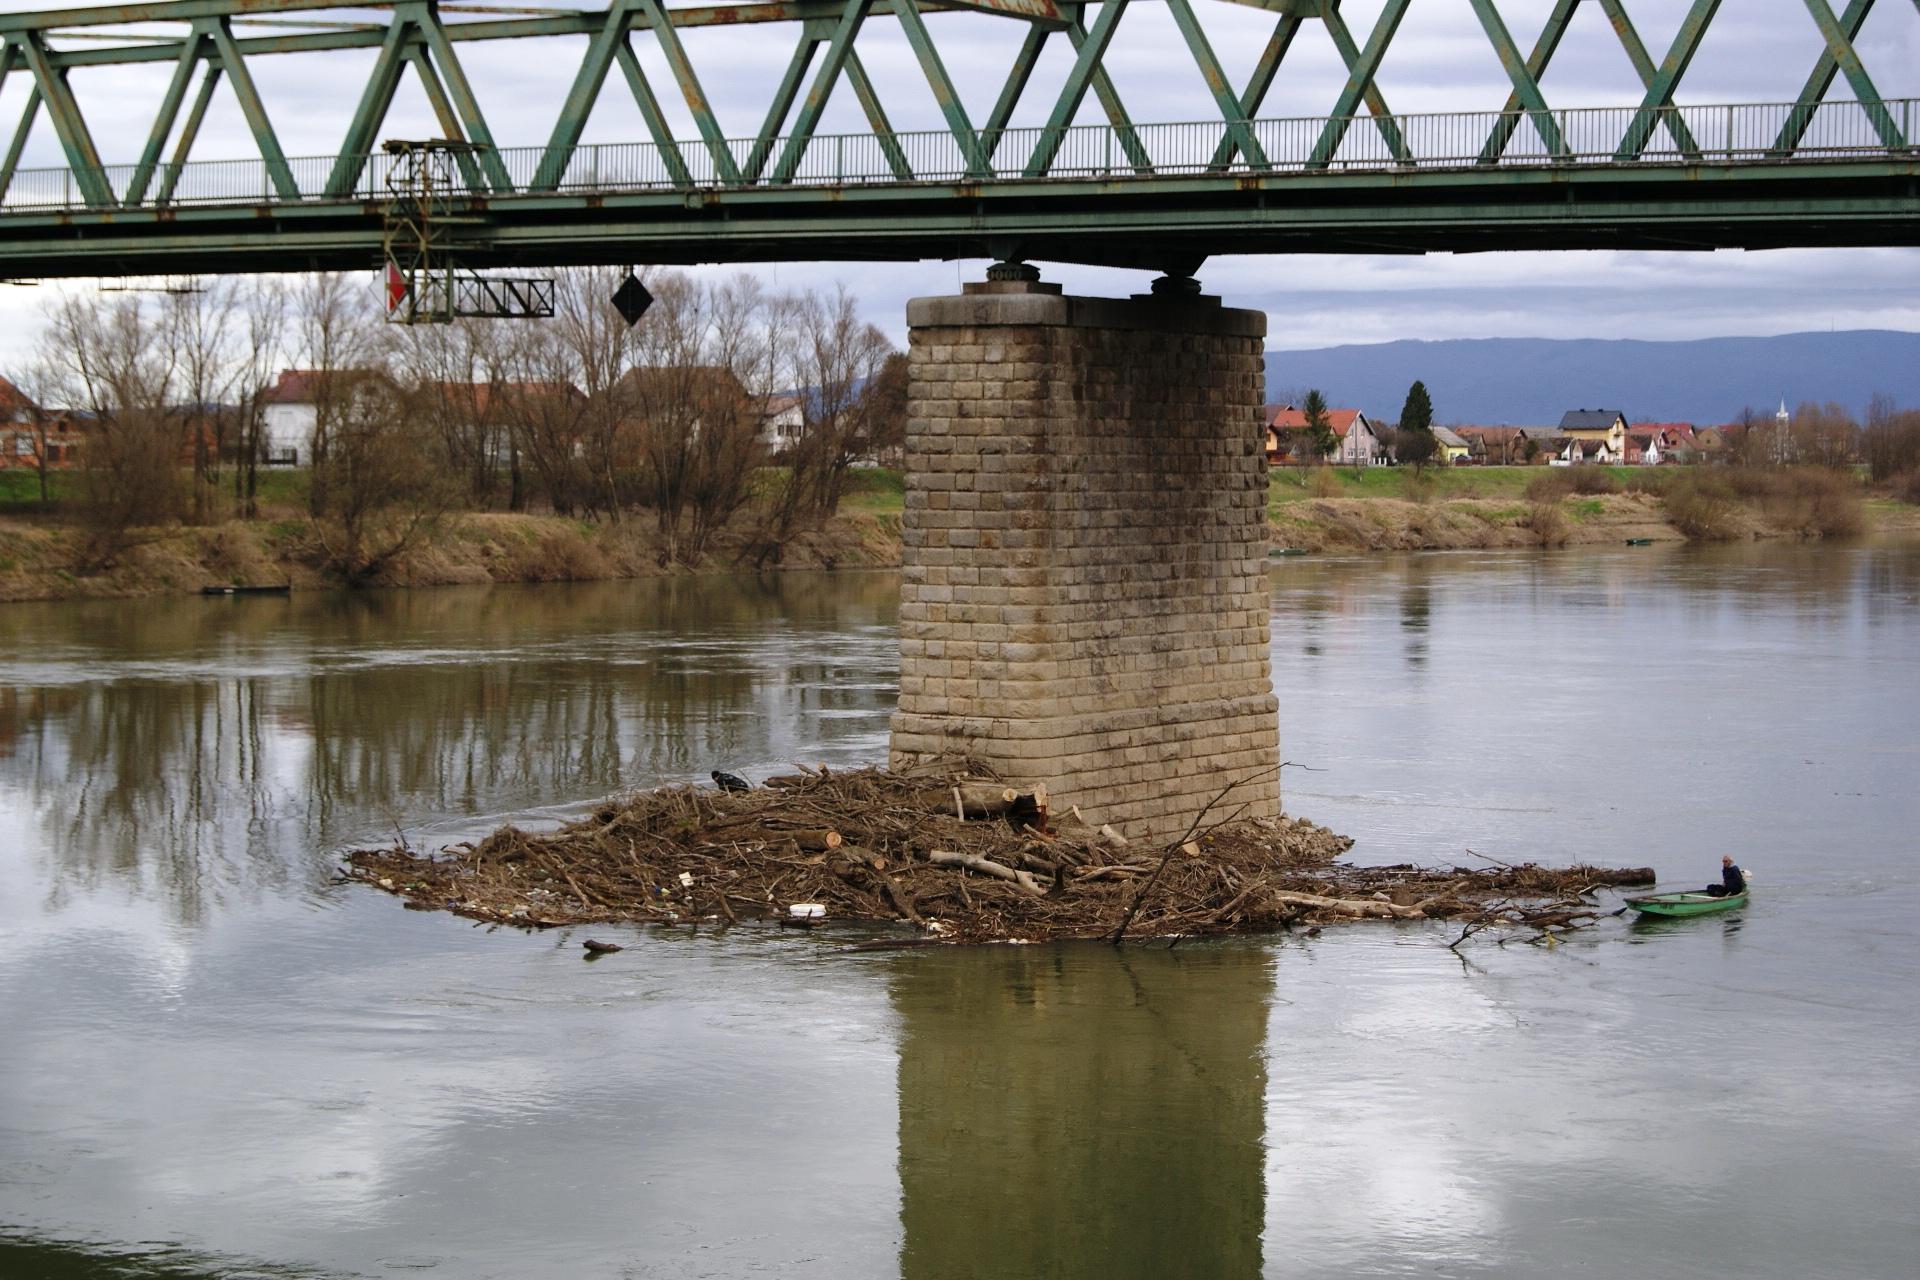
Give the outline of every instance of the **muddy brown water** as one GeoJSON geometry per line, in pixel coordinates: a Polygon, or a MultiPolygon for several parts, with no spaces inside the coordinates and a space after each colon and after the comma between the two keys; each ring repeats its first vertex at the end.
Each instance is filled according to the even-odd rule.
{"type": "Polygon", "coordinates": [[[1755,871],[1754,905],[1727,917],[1638,928],[1616,919],[1555,950],[1471,944],[1465,963],[1445,950],[1445,926],[1386,926],[1148,950],[1071,946],[843,955],[831,935],[762,930],[621,936],[627,951],[583,962],[580,932],[492,932],[330,880],[339,849],[404,831],[422,845],[571,812],[621,786],[880,756],[895,686],[894,577],[876,574],[208,601],[189,599],[0,608],[0,1276],[1408,1276],[1887,1277],[1913,1274],[1920,1222],[1920,547],[1762,547],[1291,559],[1275,567],[1274,657],[1283,721],[1289,807],[1358,837],[1356,856],[1388,861],[1490,855],[1657,865],[1674,885],[1704,882],[1728,850],[1755,871]]]}

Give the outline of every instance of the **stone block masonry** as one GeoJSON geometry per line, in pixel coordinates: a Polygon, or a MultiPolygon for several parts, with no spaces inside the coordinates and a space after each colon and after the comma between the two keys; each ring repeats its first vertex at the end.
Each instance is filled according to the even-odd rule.
{"type": "Polygon", "coordinates": [[[1277,703],[1270,682],[1262,315],[1198,298],[1093,299],[1061,296],[1057,286],[1019,282],[968,286],[967,294],[910,303],[910,414],[907,438],[900,704],[891,724],[894,767],[941,754],[970,754],[1014,780],[1046,783],[1058,809],[1076,803],[1087,817],[1146,840],[1176,837],[1225,785],[1258,774],[1223,799],[1215,812],[1271,816],[1279,811],[1277,703]]]}

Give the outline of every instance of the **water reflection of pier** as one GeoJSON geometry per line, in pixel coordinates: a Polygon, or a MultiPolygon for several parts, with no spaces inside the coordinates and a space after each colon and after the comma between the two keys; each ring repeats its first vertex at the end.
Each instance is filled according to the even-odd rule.
{"type": "Polygon", "coordinates": [[[921,953],[895,969],[891,997],[900,1020],[898,1094],[903,1280],[1056,1275],[1258,1276],[1263,1268],[1265,1044],[1273,958],[1257,948],[1228,946],[1121,953],[1089,946],[1062,948],[985,948],[934,956],[921,953]]]}

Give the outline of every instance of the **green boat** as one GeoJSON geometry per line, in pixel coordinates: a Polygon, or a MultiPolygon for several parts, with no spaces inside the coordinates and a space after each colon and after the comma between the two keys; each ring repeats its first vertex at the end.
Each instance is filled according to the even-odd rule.
{"type": "Polygon", "coordinates": [[[1701,892],[1679,892],[1628,898],[1624,901],[1641,914],[1672,917],[1694,916],[1720,912],[1745,905],[1750,895],[1750,890],[1735,894],[1716,896],[1701,892]]]}
{"type": "Polygon", "coordinates": [[[1641,546],[1652,545],[1655,539],[1649,538],[1630,538],[1625,540],[1625,544],[1629,546],[1641,546]]]}
{"type": "Polygon", "coordinates": [[[1270,549],[1269,557],[1285,557],[1302,556],[1310,554],[1305,548],[1286,547],[1270,549]]]}

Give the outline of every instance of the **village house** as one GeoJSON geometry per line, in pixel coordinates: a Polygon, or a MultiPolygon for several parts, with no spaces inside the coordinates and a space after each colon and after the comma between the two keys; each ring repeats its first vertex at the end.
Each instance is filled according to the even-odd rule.
{"type": "Polygon", "coordinates": [[[261,464],[269,466],[298,466],[310,463],[318,416],[318,405],[325,372],[318,370],[283,370],[261,399],[261,464]]]}
{"type": "Polygon", "coordinates": [[[1682,460],[1682,455],[1691,448],[1695,432],[1692,423],[1666,423],[1647,422],[1633,424],[1628,428],[1625,461],[1631,465],[1658,465],[1674,463],[1682,460]]]}
{"type": "Polygon", "coordinates": [[[805,425],[805,397],[798,394],[769,396],[762,411],[758,441],[770,454],[779,455],[795,446],[801,439],[805,425]]]}
{"type": "MultiPolygon", "coordinates": [[[[1623,413],[1617,410],[1603,409],[1591,410],[1580,409],[1565,412],[1559,426],[1560,434],[1583,444],[1601,444],[1605,446],[1606,461],[1616,461],[1624,455],[1628,425],[1623,413]]],[[[1584,449],[1576,451],[1584,456],[1576,458],[1565,451],[1561,452],[1572,461],[1594,461],[1597,450],[1584,449]]]]}
{"type": "Polygon", "coordinates": [[[1269,461],[1276,465],[1296,465],[1317,462],[1354,466],[1386,465],[1390,462],[1383,431],[1370,421],[1361,410],[1348,408],[1328,408],[1327,419],[1335,438],[1334,447],[1322,458],[1307,458],[1305,413],[1294,405],[1267,405],[1266,445],[1269,461]]]}
{"type": "Polygon", "coordinates": [[[1622,455],[1614,452],[1608,441],[1604,439],[1585,439],[1573,436],[1563,437],[1563,446],[1553,458],[1550,465],[1560,466],[1585,464],[1608,465],[1620,461],[1622,455]]]}
{"type": "Polygon", "coordinates": [[[1450,428],[1437,426],[1431,429],[1438,446],[1434,460],[1448,466],[1464,463],[1470,459],[1471,449],[1466,439],[1450,428]]]}
{"type": "Polygon", "coordinates": [[[48,469],[67,469],[76,466],[81,437],[72,414],[44,409],[5,378],[0,378],[0,469],[25,469],[39,471],[43,461],[48,469]]]}
{"type": "Polygon", "coordinates": [[[1517,465],[1544,464],[1565,447],[1565,442],[1552,427],[1461,426],[1449,429],[1466,442],[1471,462],[1483,465],[1517,465]]]}

